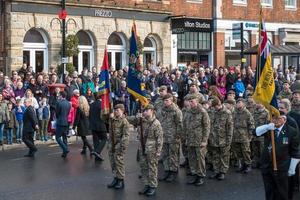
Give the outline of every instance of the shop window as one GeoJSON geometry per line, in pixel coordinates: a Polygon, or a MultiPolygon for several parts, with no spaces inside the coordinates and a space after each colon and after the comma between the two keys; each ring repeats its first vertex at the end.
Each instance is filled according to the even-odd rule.
{"type": "Polygon", "coordinates": [[[155,41],[151,36],[150,38],[149,36],[145,38],[144,43],[143,56],[143,60],[144,66],[147,66],[148,63],[156,63],[157,61],[157,46],[155,41]]]}
{"type": "Polygon", "coordinates": [[[108,44],[107,48],[109,57],[109,64],[111,69],[114,70],[118,70],[123,68],[127,64],[126,43],[127,40],[124,34],[123,33],[115,32],[113,33],[112,33],[108,39],[108,44]]]}
{"type": "Polygon", "coordinates": [[[81,30],[75,35],[77,36],[79,40],[79,44],[78,47],[79,51],[78,55],[73,56],[73,65],[75,66],[75,70],[79,72],[81,72],[84,68],[91,69],[94,65],[94,43],[92,37],[88,32],[81,30]]]}
{"type": "Polygon", "coordinates": [[[48,43],[46,35],[42,30],[36,29],[30,29],[25,35],[23,41],[23,62],[27,63],[27,66],[32,66],[34,71],[37,72],[48,71],[48,43]]]}

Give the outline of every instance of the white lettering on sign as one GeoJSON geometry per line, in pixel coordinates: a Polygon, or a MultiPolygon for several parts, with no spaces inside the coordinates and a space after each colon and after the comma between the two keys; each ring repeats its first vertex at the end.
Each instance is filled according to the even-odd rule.
{"type": "Polygon", "coordinates": [[[192,22],[186,21],[184,25],[185,25],[186,28],[194,28],[205,29],[209,29],[211,28],[210,24],[203,22],[204,23],[198,22],[192,22]]]}
{"type": "Polygon", "coordinates": [[[113,16],[111,15],[113,15],[111,10],[97,9],[95,11],[95,17],[109,17],[109,18],[113,16]]]}

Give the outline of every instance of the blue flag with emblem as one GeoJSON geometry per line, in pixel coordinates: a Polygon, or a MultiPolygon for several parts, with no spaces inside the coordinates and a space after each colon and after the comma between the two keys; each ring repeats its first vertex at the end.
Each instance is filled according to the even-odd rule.
{"type": "Polygon", "coordinates": [[[149,103],[146,97],[145,83],[143,81],[142,66],[141,68],[139,57],[139,53],[137,43],[137,39],[136,26],[134,22],[131,31],[130,44],[129,65],[128,75],[127,84],[127,91],[137,99],[141,102],[141,104],[145,106],[149,103]]]}

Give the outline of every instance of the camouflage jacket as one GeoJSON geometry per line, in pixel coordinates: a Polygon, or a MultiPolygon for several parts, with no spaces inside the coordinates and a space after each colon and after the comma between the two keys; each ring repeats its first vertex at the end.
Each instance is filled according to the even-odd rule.
{"type": "Polygon", "coordinates": [[[130,125],[126,118],[124,117],[119,118],[115,117],[111,118],[110,128],[109,143],[109,148],[113,147],[112,146],[112,139],[114,139],[114,145],[115,151],[124,151],[127,149],[129,142],[129,131],[130,125]],[[112,134],[114,135],[112,138],[112,134]]]}
{"type": "Polygon", "coordinates": [[[235,109],[233,116],[234,128],[233,138],[233,142],[242,143],[250,142],[252,137],[252,132],[255,128],[255,125],[253,117],[249,111],[245,108],[241,110],[235,109]]]}
{"type": "Polygon", "coordinates": [[[193,93],[189,92],[185,97],[188,97],[189,95],[196,94],[198,99],[201,104],[202,100],[203,102],[205,98],[204,98],[203,94],[199,93],[201,92],[193,93]]]}
{"type": "Polygon", "coordinates": [[[278,97],[279,99],[283,99],[286,98],[290,100],[291,100],[292,96],[292,94],[291,90],[286,91],[282,90],[279,94],[278,97]]]}
{"type": "MultiPolygon", "coordinates": [[[[182,110],[183,121],[182,119],[183,123],[183,127],[185,123],[186,124],[189,117],[188,118],[189,112],[189,108],[184,107],[182,110]]],[[[181,139],[185,140],[186,138],[186,136],[185,131],[182,131],[181,136],[180,134],[181,139]]]]}
{"type": "MultiPolygon", "coordinates": [[[[163,133],[161,125],[159,121],[154,117],[149,119],[145,118],[138,118],[134,116],[130,116],[132,117],[127,117],[128,121],[135,126],[138,127],[139,139],[140,139],[141,125],[142,122],[143,131],[143,135],[145,146],[145,153],[148,154],[153,154],[160,155],[162,149],[163,143],[163,133]]],[[[142,150],[141,140],[138,141],[140,141],[139,149],[142,150]]]]}
{"type": "Polygon", "coordinates": [[[231,112],[223,106],[221,110],[217,111],[213,109],[209,112],[209,114],[211,125],[210,133],[209,138],[209,146],[218,147],[223,147],[228,146],[231,144],[233,133],[233,121],[231,112]]]}
{"type": "Polygon", "coordinates": [[[163,105],[164,105],[164,101],[162,97],[160,96],[155,100],[154,105],[154,107],[156,112],[162,109],[163,105]]]}
{"type": "MultiPolygon", "coordinates": [[[[260,109],[256,108],[254,112],[254,115],[253,115],[255,123],[255,127],[262,126],[260,125],[268,124],[270,121],[269,111],[265,108],[260,109]]],[[[264,141],[264,137],[255,137],[254,136],[253,141],[259,141],[263,142],[264,141]]]]}
{"type": "Polygon", "coordinates": [[[173,104],[169,107],[163,106],[163,108],[159,111],[156,114],[157,118],[160,122],[163,130],[164,138],[164,143],[170,143],[179,142],[181,133],[182,133],[182,113],[180,109],[174,104],[173,104]]]}
{"type": "Polygon", "coordinates": [[[192,146],[199,147],[201,143],[207,143],[210,131],[210,121],[209,116],[207,112],[202,106],[198,105],[198,107],[189,109],[189,111],[183,127],[183,129],[186,135],[186,142],[187,146],[192,146]]]}

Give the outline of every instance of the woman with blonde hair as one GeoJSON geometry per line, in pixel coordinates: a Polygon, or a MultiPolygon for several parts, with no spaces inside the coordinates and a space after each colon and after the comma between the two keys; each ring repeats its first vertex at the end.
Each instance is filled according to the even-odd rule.
{"type": "Polygon", "coordinates": [[[76,115],[74,123],[74,128],[76,125],[77,129],[77,133],[81,138],[83,142],[83,148],[81,152],[82,156],[86,154],[86,148],[88,148],[90,152],[90,155],[92,155],[93,151],[93,149],[91,145],[88,141],[86,137],[86,136],[90,134],[89,127],[89,113],[90,107],[87,100],[84,96],[80,96],[78,100],[79,104],[79,107],[77,108],[76,115]]]}

